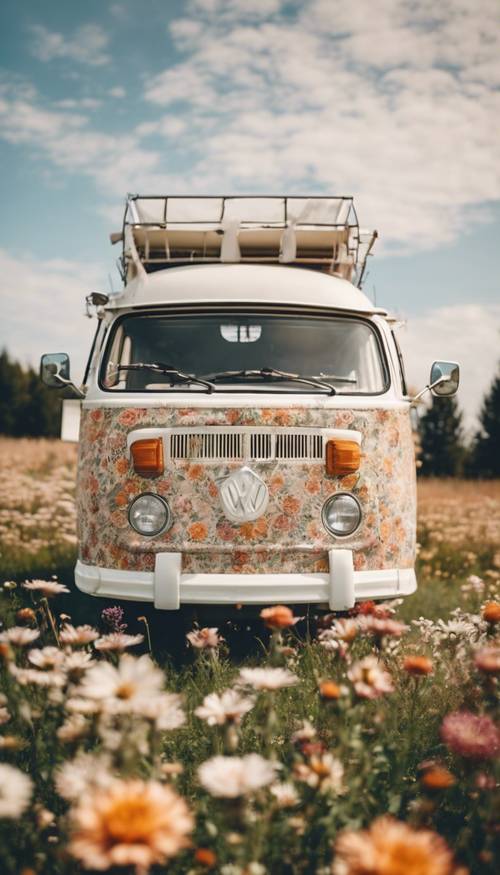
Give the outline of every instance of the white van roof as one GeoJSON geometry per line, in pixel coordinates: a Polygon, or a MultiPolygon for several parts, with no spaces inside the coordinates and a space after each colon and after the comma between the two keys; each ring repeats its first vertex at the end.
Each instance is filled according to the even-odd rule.
{"type": "Polygon", "coordinates": [[[127,284],[120,294],[112,296],[105,309],[130,308],[159,305],[214,304],[288,305],[351,311],[366,314],[386,314],[385,310],[376,307],[362,291],[347,280],[317,271],[293,266],[252,264],[196,264],[171,267],[148,274],[141,274],[127,284]]]}

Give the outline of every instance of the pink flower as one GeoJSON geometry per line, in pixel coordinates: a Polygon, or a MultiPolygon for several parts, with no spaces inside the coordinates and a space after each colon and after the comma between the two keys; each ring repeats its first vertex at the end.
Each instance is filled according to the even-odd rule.
{"type": "Polygon", "coordinates": [[[492,720],[487,715],[476,715],[468,711],[458,711],[449,714],[444,718],[441,728],[441,737],[450,750],[464,757],[479,759],[488,759],[495,758],[500,752],[500,732],[492,720]]]}

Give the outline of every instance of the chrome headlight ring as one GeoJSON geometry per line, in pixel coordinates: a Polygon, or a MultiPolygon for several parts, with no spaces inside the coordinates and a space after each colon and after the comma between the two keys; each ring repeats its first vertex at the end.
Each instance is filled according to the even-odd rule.
{"type": "Polygon", "coordinates": [[[168,502],[163,497],[151,492],[142,493],[133,500],[129,506],[128,513],[128,520],[131,527],[140,535],[146,537],[155,537],[161,534],[170,528],[173,522],[172,514],[168,502]]]}
{"type": "Polygon", "coordinates": [[[329,497],[325,502],[322,509],[322,521],[325,528],[329,533],[335,537],[349,537],[359,528],[362,518],[362,512],[360,503],[356,497],[350,493],[346,492],[339,492],[329,497]]]}

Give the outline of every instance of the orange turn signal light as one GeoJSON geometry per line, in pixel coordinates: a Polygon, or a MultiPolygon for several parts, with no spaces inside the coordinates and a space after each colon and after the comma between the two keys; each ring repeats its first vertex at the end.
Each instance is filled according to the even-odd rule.
{"type": "Polygon", "coordinates": [[[154,477],[163,473],[164,467],[163,442],[161,438],[148,439],[138,440],[131,444],[131,453],[135,472],[145,477],[154,477]]]}
{"type": "Polygon", "coordinates": [[[357,442],[349,440],[331,439],[326,443],[326,455],[325,459],[326,473],[331,476],[340,475],[346,475],[354,472],[358,470],[360,463],[360,447],[357,442]]]}

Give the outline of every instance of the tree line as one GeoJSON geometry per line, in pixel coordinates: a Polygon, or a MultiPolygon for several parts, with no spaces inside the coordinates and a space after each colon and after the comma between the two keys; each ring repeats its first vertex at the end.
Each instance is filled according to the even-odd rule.
{"type": "MultiPolygon", "coordinates": [[[[471,441],[466,441],[463,428],[463,418],[456,397],[433,398],[419,418],[418,429],[419,461],[419,475],[424,476],[462,476],[491,478],[500,476],[500,369],[483,401],[479,417],[479,428],[471,441]]],[[[63,393],[48,389],[41,383],[38,372],[11,359],[5,349],[0,355],[0,434],[17,437],[56,437],[60,435],[61,410],[63,393]]]]}
{"type": "Polygon", "coordinates": [[[479,415],[479,427],[471,440],[467,441],[464,436],[463,419],[456,396],[433,398],[430,404],[419,418],[419,475],[424,476],[450,477],[459,476],[489,478],[500,477],[500,368],[483,400],[479,415]]]}
{"type": "Polygon", "coordinates": [[[60,433],[62,402],[61,393],[49,389],[42,384],[38,372],[31,367],[26,367],[11,359],[4,349],[0,354],[0,434],[16,437],[58,437],[60,433]]]}

